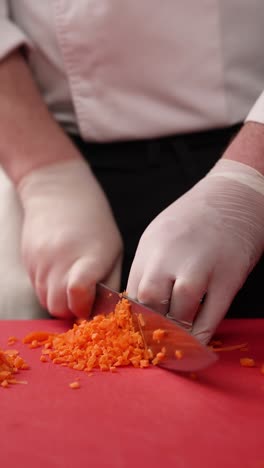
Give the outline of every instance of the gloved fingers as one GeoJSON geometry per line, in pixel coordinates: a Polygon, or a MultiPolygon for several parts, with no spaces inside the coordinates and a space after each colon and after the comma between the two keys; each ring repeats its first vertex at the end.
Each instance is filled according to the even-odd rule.
{"type": "Polygon", "coordinates": [[[174,282],[174,278],[170,278],[166,276],[160,276],[158,271],[154,274],[145,274],[139,283],[137,297],[138,301],[142,303],[151,308],[157,312],[163,315],[167,313],[169,306],[170,298],[173,287],[174,282]]]}
{"type": "Polygon", "coordinates": [[[68,278],[66,290],[67,290],[67,296],[68,306],[74,315],[81,318],[86,318],[89,316],[94,300],[96,289],[96,283],[100,280],[102,275],[101,268],[98,268],[97,262],[93,259],[85,257],[82,257],[73,264],[68,273],[68,278]]]}
{"type": "Polygon", "coordinates": [[[168,313],[165,315],[169,318],[173,320],[186,329],[191,330],[193,322],[200,308],[202,299],[208,286],[209,279],[207,273],[199,271],[199,274],[191,274],[187,277],[180,277],[176,278],[172,292],[170,302],[168,313]]]}
{"type": "Polygon", "coordinates": [[[43,308],[48,309],[47,302],[47,288],[46,284],[42,283],[40,283],[36,281],[33,285],[38,298],[39,302],[43,308]]]}
{"type": "MultiPolygon", "coordinates": [[[[53,298],[55,295],[58,296],[58,293],[52,291],[60,288],[64,277],[65,273],[68,269],[68,265],[65,261],[62,265],[60,262],[59,266],[55,266],[54,262],[48,262],[45,257],[45,261],[39,261],[36,265],[34,271],[31,276],[31,280],[40,302],[42,306],[48,309],[52,315],[57,316],[64,316],[65,314],[61,312],[53,314],[51,310],[51,306],[53,303],[53,298]],[[47,300],[49,295],[49,301],[47,300]]],[[[59,305],[55,308],[61,310],[66,308],[59,305]]]]}
{"type": "Polygon", "coordinates": [[[41,285],[45,284],[50,268],[54,264],[54,260],[51,256],[47,250],[43,251],[35,247],[33,255],[31,251],[30,253],[30,248],[22,246],[22,253],[23,263],[27,271],[33,285],[36,290],[41,285]]]}
{"type": "Polygon", "coordinates": [[[126,292],[128,296],[132,299],[137,300],[138,298],[138,288],[140,281],[141,276],[142,278],[142,270],[137,267],[135,259],[134,258],[129,274],[128,281],[126,287],[126,292]]]}
{"type": "Polygon", "coordinates": [[[121,274],[122,268],[122,256],[120,256],[116,262],[116,263],[109,274],[106,277],[103,281],[103,283],[109,287],[109,288],[114,289],[118,291],[120,290],[121,274]]]}
{"type": "Polygon", "coordinates": [[[193,324],[192,333],[198,340],[204,344],[208,343],[213,335],[218,325],[225,315],[226,314],[235,295],[235,291],[233,294],[229,294],[227,285],[222,283],[220,278],[212,280],[208,287],[208,291],[204,302],[202,305],[199,313],[193,324]]]}
{"type": "Polygon", "coordinates": [[[22,246],[22,261],[25,268],[33,286],[36,290],[36,266],[34,261],[33,260],[32,256],[31,256],[28,254],[26,249],[22,246]]]}
{"type": "Polygon", "coordinates": [[[68,275],[67,294],[68,306],[72,313],[78,317],[82,317],[87,318],[92,308],[96,292],[96,286],[97,282],[101,281],[108,286],[113,289],[119,290],[121,273],[122,259],[120,255],[114,267],[104,280],[101,279],[102,275],[101,268],[99,270],[96,266],[95,261],[87,258],[82,258],[76,261],[70,270],[68,275]]]}
{"type": "Polygon", "coordinates": [[[64,271],[57,271],[51,274],[48,279],[47,298],[47,308],[50,314],[55,317],[59,318],[64,319],[72,317],[72,314],[68,306],[67,296],[66,292],[67,284],[67,278],[64,271]]]}
{"type": "Polygon", "coordinates": [[[145,269],[141,268],[141,263],[137,263],[137,253],[130,271],[127,287],[127,292],[128,296],[140,302],[158,312],[161,314],[165,315],[168,310],[171,293],[175,279],[174,276],[169,276],[162,268],[162,264],[161,260],[157,258],[153,259],[145,269]]]}

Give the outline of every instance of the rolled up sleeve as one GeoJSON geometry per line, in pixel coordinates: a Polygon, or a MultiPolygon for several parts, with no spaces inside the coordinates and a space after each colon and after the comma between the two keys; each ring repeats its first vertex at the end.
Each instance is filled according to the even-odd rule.
{"type": "Polygon", "coordinates": [[[10,19],[9,15],[8,0],[0,0],[0,61],[2,60],[9,54],[14,50],[20,47],[25,47],[26,49],[30,49],[32,45],[31,45],[30,41],[19,27],[10,19]]]}
{"type": "Polygon", "coordinates": [[[257,100],[247,116],[245,121],[247,122],[251,121],[260,123],[264,124],[264,91],[263,91],[257,100]]]}

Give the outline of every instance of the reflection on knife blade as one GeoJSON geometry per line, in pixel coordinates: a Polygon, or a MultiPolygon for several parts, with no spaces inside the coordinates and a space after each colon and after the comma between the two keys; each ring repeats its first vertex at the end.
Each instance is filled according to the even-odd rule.
{"type": "MultiPolygon", "coordinates": [[[[177,325],[172,321],[159,314],[138,302],[128,298],[131,308],[131,312],[136,329],[140,331],[146,349],[150,351],[154,357],[158,357],[156,364],[164,368],[172,370],[187,372],[197,371],[207,367],[212,364],[217,360],[216,354],[200,343],[197,339],[184,329],[177,325]],[[155,333],[158,329],[162,332],[159,337],[155,333]]],[[[113,311],[115,307],[122,295],[100,283],[97,286],[96,296],[93,308],[93,315],[102,314],[107,314],[113,311]]]]}

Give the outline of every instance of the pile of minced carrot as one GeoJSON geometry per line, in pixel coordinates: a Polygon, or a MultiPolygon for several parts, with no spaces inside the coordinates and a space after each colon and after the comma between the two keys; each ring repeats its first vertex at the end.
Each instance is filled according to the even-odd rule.
{"type": "MultiPolygon", "coordinates": [[[[134,327],[129,300],[123,297],[116,306],[114,311],[107,315],[102,314],[96,316],[90,321],[84,320],[75,324],[67,332],[58,334],[40,331],[29,333],[22,341],[31,348],[42,347],[41,362],[51,362],[77,370],[90,373],[94,369],[115,372],[119,366],[133,366],[139,368],[147,368],[150,364],[157,365],[165,356],[165,350],[164,346],[154,357],[150,349],[146,349],[140,332],[134,327]]],[[[0,353],[0,383],[4,388],[15,382],[13,377],[18,370],[28,367],[15,350],[8,350],[0,353]],[[18,366],[18,359],[21,364],[18,366]]],[[[153,339],[159,342],[164,336],[164,331],[158,329],[153,332],[153,339]]],[[[70,388],[79,388],[78,382],[73,382],[70,388]]]]}
{"type": "MultiPolygon", "coordinates": [[[[119,366],[131,366],[139,368],[147,368],[151,364],[156,365],[166,357],[166,348],[162,347],[154,357],[151,350],[146,348],[140,332],[134,326],[129,300],[123,297],[116,306],[114,311],[107,315],[102,314],[96,316],[90,321],[83,320],[64,333],[56,334],[41,331],[29,333],[22,341],[31,348],[43,347],[40,358],[41,362],[51,361],[55,364],[86,372],[90,375],[93,369],[115,372],[119,366]]],[[[16,373],[29,367],[16,350],[10,349],[6,351],[0,350],[0,384],[3,388],[15,383],[26,383],[15,378],[16,373]]],[[[237,349],[246,350],[246,344],[224,347],[220,341],[212,341],[209,347],[215,351],[231,351],[237,349]]],[[[158,329],[153,331],[153,340],[161,343],[166,331],[158,329]]],[[[240,358],[240,365],[247,367],[255,367],[255,361],[251,358],[240,358]]],[[[181,350],[175,350],[175,358],[182,359],[184,356],[181,350]]],[[[80,388],[78,380],[68,385],[72,388],[80,388]]],[[[16,342],[16,337],[10,337],[8,344],[12,345],[16,342]]],[[[264,375],[264,365],[260,370],[264,375]]],[[[144,319],[138,316],[139,323],[144,319]]]]}
{"type": "MultiPolygon", "coordinates": [[[[18,351],[13,349],[9,349],[5,351],[0,349],[0,383],[1,387],[6,388],[13,384],[25,384],[28,382],[20,380],[17,380],[16,375],[20,370],[24,370],[30,368],[21,356],[20,356],[18,351]]],[[[8,345],[12,346],[16,340],[14,337],[10,337],[8,341],[8,345]]]]}
{"type": "Polygon", "coordinates": [[[26,336],[23,341],[32,347],[43,346],[41,359],[44,363],[47,357],[54,363],[69,367],[81,371],[90,372],[94,369],[97,368],[103,371],[115,371],[117,367],[131,365],[135,367],[145,368],[149,366],[151,357],[150,351],[146,350],[140,332],[135,329],[132,318],[129,301],[123,297],[117,305],[114,311],[107,315],[98,315],[89,321],[83,320],[78,324],[74,324],[72,328],[64,333],[54,335],[37,333],[26,336]]]}

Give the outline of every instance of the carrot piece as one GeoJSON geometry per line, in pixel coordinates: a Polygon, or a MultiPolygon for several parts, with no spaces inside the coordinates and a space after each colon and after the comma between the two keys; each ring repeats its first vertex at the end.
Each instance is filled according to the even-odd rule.
{"type": "Polygon", "coordinates": [[[152,358],[153,360],[154,354],[153,356],[153,352],[149,347],[147,350],[147,358],[151,360],[152,358]]]}
{"type": "Polygon", "coordinates": [[[240,362],[241,366],[246,367],[255,367],[256,365],[255,360],[251,358],[245,357],[244,358],[240,358],[240,362]]]}
{"type": "Polygon", "coordinates": [[[155,357],[152,361],[153,366],[154,365],[158,365],[165,357],[166,356],[165,353],[161,352],[158,352],[155,357]]]}
{"type": "Polygon", "coordinates": [[[4,389],[5,388],[9,387],[9,383],[8,380],[3,380],[5,381],[2,381],[1,385],[4,389]]]}
{"type": "Polygon", "coordinates": [[[71,383],[70,382],[69,387],[72,389],[79,389],[80,387],[80,383],[77,381],[75,381],[71,383]]]}
{"type": "Polygon", "coordinates": [[[21,383],[15,379],[14,380],[14,375],[20,370],[28,367],[26,363],[19,354],[18,350],[12,350],[14,349],[3,351],[0,348],[0,383],[3,388],[8,388],[10,384],[21,383]]]}
{"type": "Polygon", "coordinates": [[[10,378],[8,382],[12,384],[21,384],[25,385],[29,383],[28,382],[23,380],[11,379],[10,378]]]}
{"type": "Polygon", "coordinates": [[[8,339],[8,344],[9,346],[12,345],[18,341],[18,340],[19,339],[14,336],[10,336],[8,339]]]}
{"type": "Polygon", "coordinates": [[[208,346],[208,348],[209,348],[215,352],[225,352],[237,350],[243,350],[247,345],[247,343],[244,343],[240,344],[227,346],[219,347],[216,348],[212,346],[208,346]]]}
{"type": "Polygon", "coordinates": [[[4,370],[0,372],[0,382],[2,382],[9,378],[10,376],[11,378],[12,372],[10,371],[4,370]]]}
{"type": "Polygon", "coordinates": [[[142,328],[143,327],[146,325],[146,324],[144,319],[142,313],[139,313],[137,316],[139,322],[142,328]]]}
{"type": "Polygon", "coordinates": [[[48,362],[48,361],[45,355],[43,353],[40,357],[40,361],[44,363],[47,362],[48,362]]]}
{"type": "Polygon", "coordinates": [[[161,329],[157,329],[153,331],[153,335],[152,336],[153,340],[158,342],[159,343],[164,337],[166,333],[165,330],[161,329]]]}
{"type": "Polygon", "coordinates": [[[26,344],[32,344],[32,342],[43,342],[49,339],[49,338],[52,334],[48,332],[40,331],[36,331],[28,334],[23,338],[23,343],[26,344]]]}
{"type": "Polygon", "coordinates": [[[176,349],[175,352],[175,357],[178,359],[182,359],[184,355],[183,351],[178,349],[176,349]]]}

